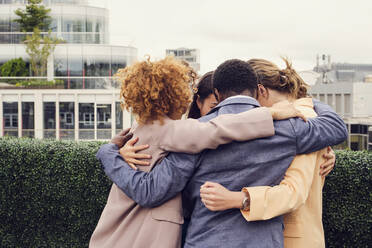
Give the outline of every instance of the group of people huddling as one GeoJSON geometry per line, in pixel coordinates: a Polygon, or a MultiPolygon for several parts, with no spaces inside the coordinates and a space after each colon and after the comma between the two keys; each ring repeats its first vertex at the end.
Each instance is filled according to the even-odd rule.
{"type": "Polygon", "coordinates": [[[287,68],[281,69],[270,61],[259,59],[244,61],[237,59],[228,60],[198,79],[197,75],[189,65],[170,56],[157,61],[147,59],[120,70],[117,75],[121,83],[122,107],[130,111],[137,118],[130,131],[123,131],[113,138],[110,143],[102,145],[97,154],[103,169],[113,183],[107,202],[89,244],[90,248],[142,248],[213,247],[234,248],[249,247],[278,248],[282,247],[309,248],[325,247],[322,219],[322,189],[326,175],[334,168],[335,156],[330,146],[339,144],[347,138],[347,131],[343,120],[327,105],[311,98],[307,95],[308,86],[292,67],[291,63],[284,59],[287,68]],[[188,118],[180,119],[186,114],[188,118]]]}

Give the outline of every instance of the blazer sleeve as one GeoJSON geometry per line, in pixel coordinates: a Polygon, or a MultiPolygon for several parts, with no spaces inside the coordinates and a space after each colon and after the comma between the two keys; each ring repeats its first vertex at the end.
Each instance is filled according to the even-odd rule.
{"type": "Polygon", "coordinates": [[[114,144],[110,143],[102,145],[96,155],[97,159],[101,162],[104,171],[109,178],[129,197],[143,207],[154,207],[158,206],[177,195],[178,193],[182,191],[198,166],[197,160],[200,156],[182,153],[171,153],[149,172],[134,170],[125,162],[119,153],[119,148],[114,144]]]}
{"type": "Polygon", "coordinates": [[[319,152],[315,152],[310,154],[296,156],[292,163],[286,172],[284,178],[279,185],[271,187],[269,186],[259,186],[243,188],[243,191],[248,192],[250,196],[250,211],[245,211],[241,210],[242,214],[247,221],[251,221],[266,220],[295,210],[305,203],[310,191],[317,164],[317,157],[319,152]]]}
{"type": "Polygon", "coordinates": [[[295,135],[297,145],[296,148],[297,149],[296,154],[302,154],[314,152],[322,149],[329,146],[333,146],[343,142],[343,141],[347,139],[348,131],[344,122],[341,117],[334,112],[331,107],[326,104],[313,100],[314,104],[314,108],[318,116],[315,118],[311,118],[306,122],[298,118],[294,118],[290,119],[295,135]]]}
{"type": "Polygon", "coordinates": [[[263,107],[236,114],[230,114],[220,115],[208,122],[201,122],[195,119],[179,120],[169,122],[160,137],[163,137],[159,144],[160,148],[166,151],[189,153],[198,153],[205,149],[215,149],[220,145],[229,143],[233,141],[245,141],[265,137],[273,136],[275,133],[272,116],[268,108],[263,107]]]}

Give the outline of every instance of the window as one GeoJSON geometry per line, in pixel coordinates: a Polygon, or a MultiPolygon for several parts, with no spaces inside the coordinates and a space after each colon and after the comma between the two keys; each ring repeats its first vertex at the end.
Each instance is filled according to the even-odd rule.
{"type": "Polygon", "coordinates": [[[60,139],[74,139],[75,137],[75,123],[74,112],[75,108],[74,106],[74,102],[60,102],[60,129],[59,133],[60,139]]]}
{"type": "Polygon", "coordinates": [[[120,102],[116,102],[116,129],[115,133],[119,133],[123,128],[123,112],[120,105],[120,102]]]}
{"type": "Polygon", "coordinates": [[[35,133],[34,126],[34,102],[22,102],[22,137],[34,137],[35,133]]]}
{"type": "Polygon", "coordinates": [[[94,113],[84,113],[84,125],[94,125],[94,113]]]}
{"type": "Polygon", "coordinates": [[[44,121],[44,138],[56,138],[56,103],[54,102],[45,102],[43,103],[44,121]]]}
{"type": "Polygon", "coordinates": [[[95,138],[94,131],[94,103],[79,103],[79,139],[93,139],[95,138]]]}
{"type": "Polygon", "coordinates": [[[368,134],[368,126],[365,125],[353,124],[351,126],[351,133],[354,134],[368,134]]]}
{"type": "Polygon", "coordinates": [[[60,120],[62,125],[62,122],[64,126],[72,126],[74,124],[73,115],[72,113],[60,113],[60,120]]]}
{"type": "Polygon", "coordinates": [[[97,104],[97,138],[100,139],[111,139],[112,134],[111,129],[111,104],[97,104]]]}
{"type": "Polygon", "coordinates": [[[5,121],[4,127],[7,128],[18,128],[18,114],[4,114],[4,123],[5,121]]]}
{"type": "Polygon", "coordinates": [[[3,104],[3,108],[4,132],[4,136],[13,136],[18,137],[18,102],[4,102],[3,104]]]}
{"type": "Polygon", "coordinates": [[[351,138],[351,150],[357,151],[358,150],[363,150],[367,149],[367,138],[366,136],[356,135],[351,135],[350,140],[351,138]]]}

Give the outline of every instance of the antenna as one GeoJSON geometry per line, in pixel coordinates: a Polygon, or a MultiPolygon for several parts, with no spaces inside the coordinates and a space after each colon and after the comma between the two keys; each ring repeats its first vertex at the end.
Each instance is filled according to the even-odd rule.
{"type": "MultiPolygon", "coordinates": [[[[328,76],[328,72],[332,71],[331,70],[331,55],[322,54],[322,64],[323,65],[319,66],[319,72],[323,73],[322,74],[322,82],[323,84],[327,84],[331,82],[329,81],[328,76]]],[[[318,55],[317,58],[317,64],[319,64],[318,59],[318,55]]]]}

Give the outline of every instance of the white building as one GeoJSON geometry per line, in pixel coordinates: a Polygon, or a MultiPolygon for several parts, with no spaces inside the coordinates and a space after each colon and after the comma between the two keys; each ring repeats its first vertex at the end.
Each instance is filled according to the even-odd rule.
{"type": "Polygon", "coordinates": [[[107,140],[123,129],[131,126],[132,118],[128,112],[121,110],[119,99],[119,89],[114,89],[110,90],[94,89],[79,90],[75,89],[61,89],[39,90],[32,89],[28,90],[0,90],[0,124],[0,137],[7,136],[45,138],[80,140],[107,140]]]}
{"type": "Polygon", "coordinates": [[[347,147],[353,150],[372,150],[372,84],[368,75],[372,73],[372,65],[348,64],[332,64],[326,78],[328,79],[324,84],[320,78],[316,84],[312,86],[310,92],[314,98],[326,103],[334,108],[339,115],[342,116],[348,127],[349,133],[349,138],[343,147],[347,147]]]}
{"type": "Polygon", "coordinates": [[[166,51],[166,55],[172,55],[176,58],[182,60],[183,60],[190,64],[190,65],[197,73],[200,69],[200,51],[197,49],[180,48],[176,49],[167,49],[166,51]]]}

